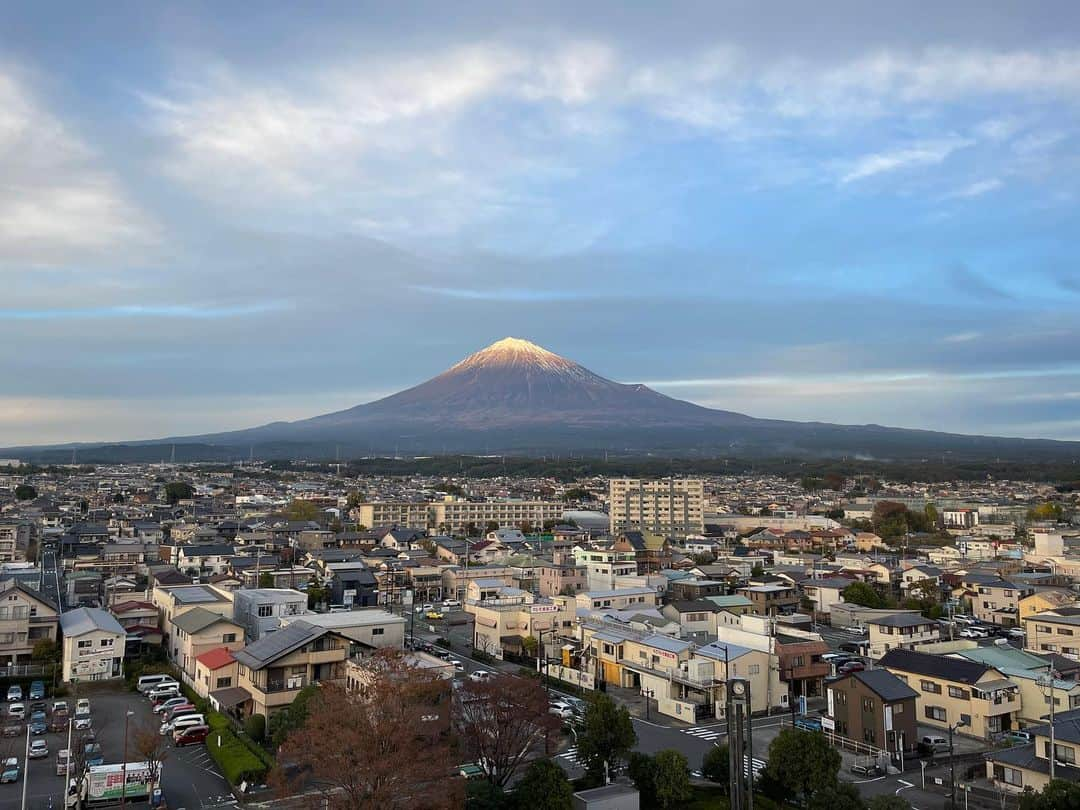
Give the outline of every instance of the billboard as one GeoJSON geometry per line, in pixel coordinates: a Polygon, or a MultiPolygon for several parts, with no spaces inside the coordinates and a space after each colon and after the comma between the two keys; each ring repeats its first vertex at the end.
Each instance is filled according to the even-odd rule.
{"type": "Polygon", "coordinates": [[[87,769],[87,800],[93,802],[119,800],[122,794],[128,798],[147,798],[150,791],[150,768],[146,762],[127,763],[126,774],[127,788],[123,789],[125,777],[124,766],[119,764],[92,766],[87,769]]]}

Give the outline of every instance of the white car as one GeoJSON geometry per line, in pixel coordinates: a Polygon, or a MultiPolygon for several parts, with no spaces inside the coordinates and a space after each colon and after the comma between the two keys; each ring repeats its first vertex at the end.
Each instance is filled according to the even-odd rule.
{"type": "Polygon", "coordinates": [[[1008,630],[1007,635],[1014,638],[1025,638],[1025,632],[1023,628],[1017,627],[1013,627],[1008,630]]]}
{"type": "Polygon", "coordinates": [[[153,713],[164,713],[176,706],[183,705],[188,702],[188,698],[181,696],[170,698],[157,705],[152,707],[153,713]]]}
{"type": "Polygon", "coordinates": [[[148,692],[147,696],[152,702],[162,697],[171,697],[178,696],[180,691],[179,684],[174,681],[163,683],[148,692]]]}
{"type": "Polygon", "coordinates": [[[8,709],[8,716],[12,718],[24,719],[25,715],[25,705],[21,703],[11,703],[8,709]]]}
{"type": "Polygon", "coordinates": [[[464,672],[465,670],[463,663],[459,660],[451,658],[447,660],[454,668],[458,672],[464,672]]]}
{"type": "Polygon", "coordinates": [[[77,730],[86,730],[91,728],[92,724],[92,720],[90,714],[85,714],[81,715],[77,714],[74,720],[74,728],[77,730]]]}
{"type": "Polygon", "coordinates": [[[470,679],[477,682],[488,682],[492,677],[492,673],[485,670],[476,670],[469,675],[470,679]]]}
{"type": "Polygon", "coordinates": [[[549,713],[558,717],[564,720],[569,720],[574,718],[576,713],[573,707],[566,703],[561,701],[553,701],[549,707],[549,713]]]}
{"type": "Polygon", "coordinates": [[[49,753],[48,744],[46,740],[38,738],[32,741],[29,750],[28,758],[43,758],[48,757],[49,753]]]}
{"type": "Polygon", "coordinates": [[[90,714],[90,703],[89,699],[83,698],[76,701],[75,714],[90,714]]]}
{"type": "Polygon", "coordinates": [[[845,632],[860,635],[864,635],[867,631],[865,627],[860,625],[853,625],[844,628],[845,632]]]}

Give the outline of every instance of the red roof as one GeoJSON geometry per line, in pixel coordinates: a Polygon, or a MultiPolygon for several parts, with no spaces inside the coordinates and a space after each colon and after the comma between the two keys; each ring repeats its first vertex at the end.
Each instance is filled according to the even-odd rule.
{"type": "Polygon", "coordinates": [[[152,603],[139,600],[130,600],[114,604],[111,609],[114,613],[119,612],[125,612],[129,610],[156,610],[156,608],[152,603]]]}
{"type": "Polygon", "coordinates": [[[231,663],[235,660],[231,652],[225,647],[220,647],[208,651],[197,656],[196,660],[204,665],[211,670],[215,670],[231,663]]]}

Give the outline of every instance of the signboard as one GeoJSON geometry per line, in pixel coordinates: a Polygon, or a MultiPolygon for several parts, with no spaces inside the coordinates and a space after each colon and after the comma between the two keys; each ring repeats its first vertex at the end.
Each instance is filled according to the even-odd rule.
{"type": "Polygon", "coordinates": [[[893,706],[886,705],[884,709],[884,728],[886,732],[893,730],[893,706]]]}
{"type": "Polygon", "coordinates": [[[830,717],[835,716],[834,701],[834,692],[832,688],[827,688],[827,701],[828,707],[827,712],[830,717]]]}
{"type": "Polygon", "coordinates": [[[830,717],[822,717],[821,720],[822,728],[831,731],[835,731],[835,721],[830,717]]]}
{"type": "Polygon", "coordinates": [[[88,769],[88,787],[87,798],[91,801],[120,800],[122,794],[129,798],[145,798],[149,795],[150,770],[146,763],[128,763],[126,771],[127,788],[123,789],[125,774],[122,764],[94,766],[88,769]]]}
{"type": "Polygon", "coordinates": [[[533,614],[542,613],[554,613],[558,612],[558,605],[537,605],[530,605],[529,612],[533,614]]]}

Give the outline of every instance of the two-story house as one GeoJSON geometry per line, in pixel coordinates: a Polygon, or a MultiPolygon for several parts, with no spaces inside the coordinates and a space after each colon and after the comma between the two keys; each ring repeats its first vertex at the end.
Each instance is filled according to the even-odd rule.
{"type": "Polygon", "coordinates": [[[926,618],[917,612],[897,612],[892,615],[876,617],[865,621],[869,631],[868,643],[870,659],[879,659],[890,650],[899,648],[913,649],[919,645],[933,643],[940,639],[940,626],[936,621],[926,618]]]}
{"type": "Polygon", "coordinates": [[[299,591],[285,588],[252,588],[236,590],[233,595],[233,618],[236,623],[243,627],[248,641],[253,642],[258,640],[268,633],[278,630],[282,618],[299,616],[308,612],[308,604],[307,595],[299,591]]]}
{"type": "Polygon", "coordinates": [[[850,673],[830,683],[827,688],[827,712],[822,721],[825,728],[843,737],[865,743],[888,752],[909,752],[915,749],[919,740],[917,710],[918,693],[897,676],[884,669],[877,669],[850,673]]]}
{"type": "Polygon", "coordinates": [[[1040,792],[1050,782],[1051,760],[1053,760],[1054,779],[1075,783],[1080,781],[1080,709],[1058,713],[1053,722],[1053,743],[1050,737],[1050,724],[1046,723],[1026,729],[1034,738],[1033,743],[1002,749],[995,749],[986,755],[986,777],[996,785],[1012,793],[1019,793],[1029,789],[1040,792]]]}
{"type": "Polygon", "coordinates": [[[34,645],[44,639],[58,640],[59,608],[42,593],[27,587],[13,579],[0,582],[0,665],[31,663],[34,645]]]}
{"type": "Polygon", "coordinates": [[[737,589],[736,593],[744,596],[751,601],[755,613],[772,616],[779,614],[794,613],[798,607],[799,599],[795,586],[776,583],[759,585],[749,585],[737,589]]]}
{"type": "MultiPolygon", "coordinates": [[[[237,693],[232,686],[217,698],[217,704],[228,709],[235,709],[243,716],[260,714],[268,718],[291,704],[301,690],[309,685],[323,681],[344,680],[347,660],[352,656],[354,644],[340,634],[330,629],[317,627],[303,621],[296,621],[260,639],[233,653],[238,665],[237,693]]],[[[211,701],[215,702],[215,692],[210,692],[211,701]]]]}
{"type": "Polygon", "coordinates": [[[891,649],[877,664],[902,679],[918,693],[917,710],[919,723],[942,729],[961,723],[957,733],[983,740],[1017,728],[1017,716],[1020,709],[1019,687],[996,669],[978,662],[903,649],[891,649]]]}
{"type": "Polygon", "coordinates": [[[1021,599],[1031,595],[1036,590],[1032,586],[999,579],[987,581],[981,579],[977,582],[970,583],[969,587],[973,587],[977,593],[971,598],[973,614],[981,621],[1005,627],[1015,627],[1020,625],[1019,606],[1021,599]]]}
{"type": "Polygon", "coordinates": [[[1080,607],[1067,606],[1029,616],[1024,622],[1025,640],[1025,649],[1040,654],[1058,654],[1075,661],[1080,661],[1080,607]]]}
{"type": "Polygon", "coordinates": [[[224,647],[232,651],[242,648],[244,644],[244,629],[240,624],[227,617],[200,607],[197,607],[172,618],[169,636],[169,647],[170,657],[184,675],[184,680],[190,684],[194,684],[196,659],[200,655],[208,650],[224,647]]]}

